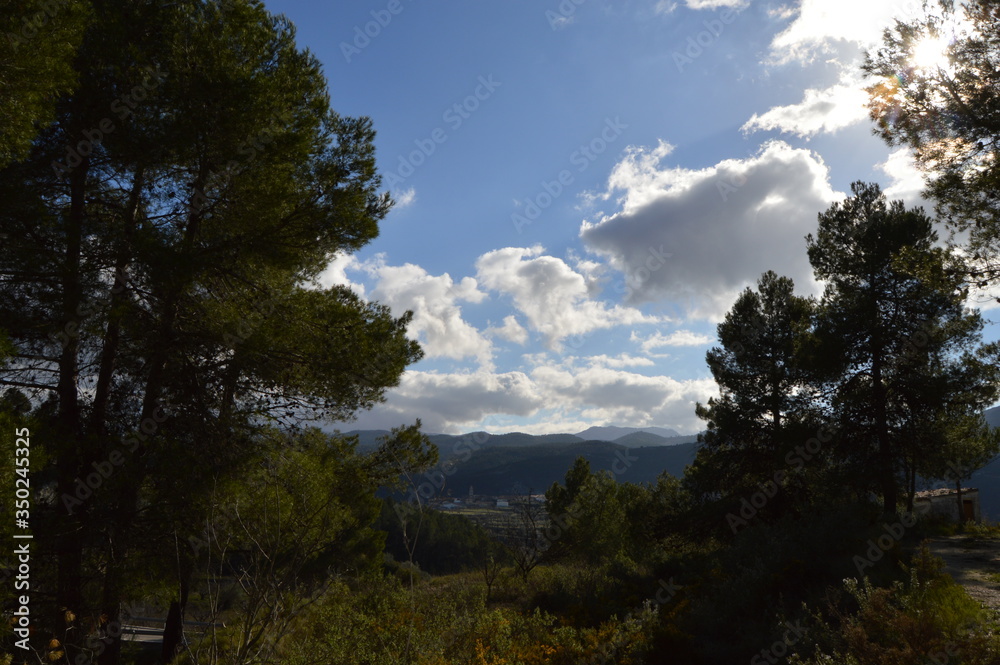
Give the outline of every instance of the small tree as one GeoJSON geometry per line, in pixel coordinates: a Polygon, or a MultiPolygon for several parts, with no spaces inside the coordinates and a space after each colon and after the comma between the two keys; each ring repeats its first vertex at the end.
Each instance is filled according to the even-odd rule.
{"type": "Polygon", "coordinates": [[[806,440],[804,423],[810,419],[814,389],[805,351],[815,305],[811,300],[794,295],[794,282],[769,270],[758,279],[757,291],[747,288],[738,298],[717,329],[720,345],[707,352],[706,360],[720,390],[721,396],[695,408],[697,415],[707,421],[707,430],[700,438],[701,445],[694,463],[685,474],[685,484],[696,497],[744,493],[771,479],[776,471],[788,467],[785,459],[788,446],[806,440]]]}
{"type": "Polygon", "coordinates": [[[530,489],[522,500],[514,502],[511,513],[505,521],[502,542],[522,578],[526,582],[531,571],[540,564],[550,544],[545,539],[543,532],[543,519],[544,507],[540,504],[532,501],[530,489]]]}

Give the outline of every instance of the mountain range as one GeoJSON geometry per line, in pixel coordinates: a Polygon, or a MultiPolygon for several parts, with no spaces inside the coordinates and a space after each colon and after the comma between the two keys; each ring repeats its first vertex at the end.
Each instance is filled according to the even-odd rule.
{"type": "MultiPolygon", "coordinates": [[[[561,482],[577,457],[587,458],[593,471],[610,470],[619,482],[654,482],[662,471],[680,478],[697,453],[697,435],[682,435],[664,428],[592,427],[576,434],[533,435],[522,433],[494,434],[475,432],[462,435],[433,434],[428,436],[438,447],[441,462],[452,459],[457,462],[436,494],[440,496],[467,496],[471,489],[479,495],[502,495],[544,491],[555,482],[561,482]]],[[[962,486],[979,488],[982,514],[992,520],[1000,520],[1000,456],[964,481],[962,486]]],[[[390,434],[384,430],[357,430],[345,434],[357,435],[361,449],[375,447],[379,437],[390,434]]],[[[1000,426],[1000,406],[985,411],[987,422],[994,427],[1000,426]]]]}
{"type": "MultiPolygon", "coordinates": [[[[536,446],[542,444],[567,444],[594,441],[613,442],[629,448],[668,446],[696,442],[697,435],[682,435],[671,429],[656,427],[641,428],[621,427],[592,427],[575,434],[559,434],[533,435],[519,432],[502,434],[491,434],[481,431],[458,435],[440,434],[429,434],[428,438],[440,447],[462,440],[475,443],[479,447],[519,447],[536,446]]],[[[354,430],[343,433],[358,437],[360,449],[364,449],[376,446],[379,439],[390,434],[389,430],[354,430]]]]}

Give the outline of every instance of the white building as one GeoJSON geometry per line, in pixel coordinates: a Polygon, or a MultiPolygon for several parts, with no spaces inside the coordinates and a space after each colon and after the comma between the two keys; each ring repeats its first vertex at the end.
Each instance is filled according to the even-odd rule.
{"type": "Polygon", "coordinates": [[[958,520],[959,513],[958,500],[958,493],[956,489],[942,488],[940,489],[917,492],[914,497],[914,511],[919,515],[942,515],[950,519],[958,521],[972,521],[979,522],[981,518],[980,501],[977,488],[965,488],[961,489],[962,513],[962,519],[958,520]]]}

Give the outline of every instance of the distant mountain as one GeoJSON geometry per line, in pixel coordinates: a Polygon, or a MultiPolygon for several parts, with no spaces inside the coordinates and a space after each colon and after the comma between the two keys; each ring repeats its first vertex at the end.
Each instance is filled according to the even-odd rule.
{"type": "Polygon", "coordinates": [[[379,437],[392,434],[389,430],[353,430],[341,433],[347,436],[357,436],[359,443],[359,449],[362,450],[373,448],[377,445],[379,437]]]}
{"type": "Polygon", "coordinates": [[[476,447],[521,447],[541,445],[552,445],[578,443],[584,441],[579,437],[569,434],[532,435],[520,432],[494,435],[483,432],[476,432],[460,435],[435,434],[429,436],[430,440],[443,449],[453,447],[461,443],[476,447]]]}
{"type": "MultiPolygon", "coordinates": [[[[427,434],[428,438],[441,449],[450,449],[463,442],[468,446],[479,447],[520,447],[551,444],[567,444],[584,442],[583,438],[570,434],[533,435],[519,432],[495,435],[480,431],[460,435],[438,434],[427,434]]],[[[379,438],[392,434],[387,430],[352,430],[343,434],[358,437],[360,450],[364,450],[373,448],[378,445],[379,438]]]]}
{"type": "Polygon", "coordinates": [[[697,442],[698,434],[688,435],[681,435],[669,437],[664,437],[646,432],[635,432],[615,440],[614,442],[631,448],[657,446],[670,446],[697,442]]]}
{"type": "Polygon", "coordinates": [[[627,434],[614,440],[613,442],[630,448],[634,448],[656,446],[669,445],[669,439],[665,437],[650,433],[650,432],[639,431],[627,434]]]}
{"type": "MultiPolygon", "coordinates": [[[[973,474],[970,478],[963,481],[963,487],[971,487],[979,489],[981,509],[983,517],[995,521],[1000,521],[1000,456],[973,474]]],[[[1000,407],[994,407],[984,412],[987,423],[994,428],[1000,426],[1000,407]]],[[[953,482],[948,485],[953,488],[953,482]]]]}
{"type": "Polygon", "coordinates": [[[986,410],[984,413],[987,423],[994,428],[1000,426],[1000,405],[986,410]]]}
{"type": "Polygon", "coordinates": [[[680,434],[674,430],[660,427],[649,427],[641,428],[608,426],[606,427],[598,427],[594,426],[576,434],[576,436],[584,440],[616,441],[622,437],[639,432],[649,433],[664,438],[678,437],[680,434]]]}
{"type": "MultiPolygon", "coordinates": [[[[483,446],[465,457],[457,455],[453,473],[446,477],[442,493],[457,496],[468,495],[470,485],[476,494],[492,495],[519,494],[530,490],[536,493],[544,492],[555,482],[563,482],[566,474],[578,457],[582,456],[590,462],[592,471],[611,470],[619,482],[653,482],[663,470],[679,478],[694,458],[697,444],[659,445],[653,447],[629,448],[616,443],[601,441],[582,441],[584,442],[539,444],[532,446],[483,446]]],[[[450,457],[453,450],[442,447],[441,453],[442,462],[450,457]]]]}

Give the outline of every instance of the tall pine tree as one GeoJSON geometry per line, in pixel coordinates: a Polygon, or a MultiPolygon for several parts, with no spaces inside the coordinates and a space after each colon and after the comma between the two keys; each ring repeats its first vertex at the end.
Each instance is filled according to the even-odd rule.
{"type": "MultiPolygon", "coordinates": [[[[372,123],[366,118],[346,118],[333,111],[319,61],[295,45],[293,26],[252,0],[180,0],[172,3],[94,0],[91,19],[74,62],[75,88],[57,100],[55,122],[35,139],[30,154],[0,171],[0,280],[0,318],[8,327],[15,354],[0,372],[0,384],[32,392],[46,427],[36,440],[51,449],[53,465],[38,472],[51,481],[57,500],[38,515],[40,541],[55,557],[54,616],[71,617],[68,635],[82,635],[83,617],[94,616],[108,634],[143,570],[140,552],[161,551],[183,501],[166,501],[169,492],[205,492],[216,478],[237,470],[264,422],[294,427],[306,418],[343,419],[378,402],[422,351],[404,333],[410,314],[394,318],[385,306],[364,301],[346,288],[313,289],[309,284],[336,254],[357,250],[377,235],[379,221],[392,206],[375,169],[372,123]]],[[[118,662],[118,639],[100,655],[103,663],[118,662]]]]}
{"type": "MultiPolygon", "coordinates": [[[[816,337],[819,341],[817,376],[827,383],[830,414],[838,430],[839,457],[853,469],[857,488],[878,493],[888,514],[894,512],[907,474],[907,458],[912,466],[927,468],[921,461],[931,454],[921,448],[916,432],[925,414],[949,412],[956,415],[977,415],[997,398],[996,347],[979,347],[982,318],[965,307],[967,292],[962,287],[962,271],[950,253],[938,246],[932,220],[920,209],[906,209],[901,201],[888,202],[876,184],[853,183],[852,196],[820,214],[818,233],[807,238],[809,257],[818,279],[827,283],[817,316],[816,337]]],[[[923,437],[924,445],[933,445],[939,438],[923,437]]]]}

